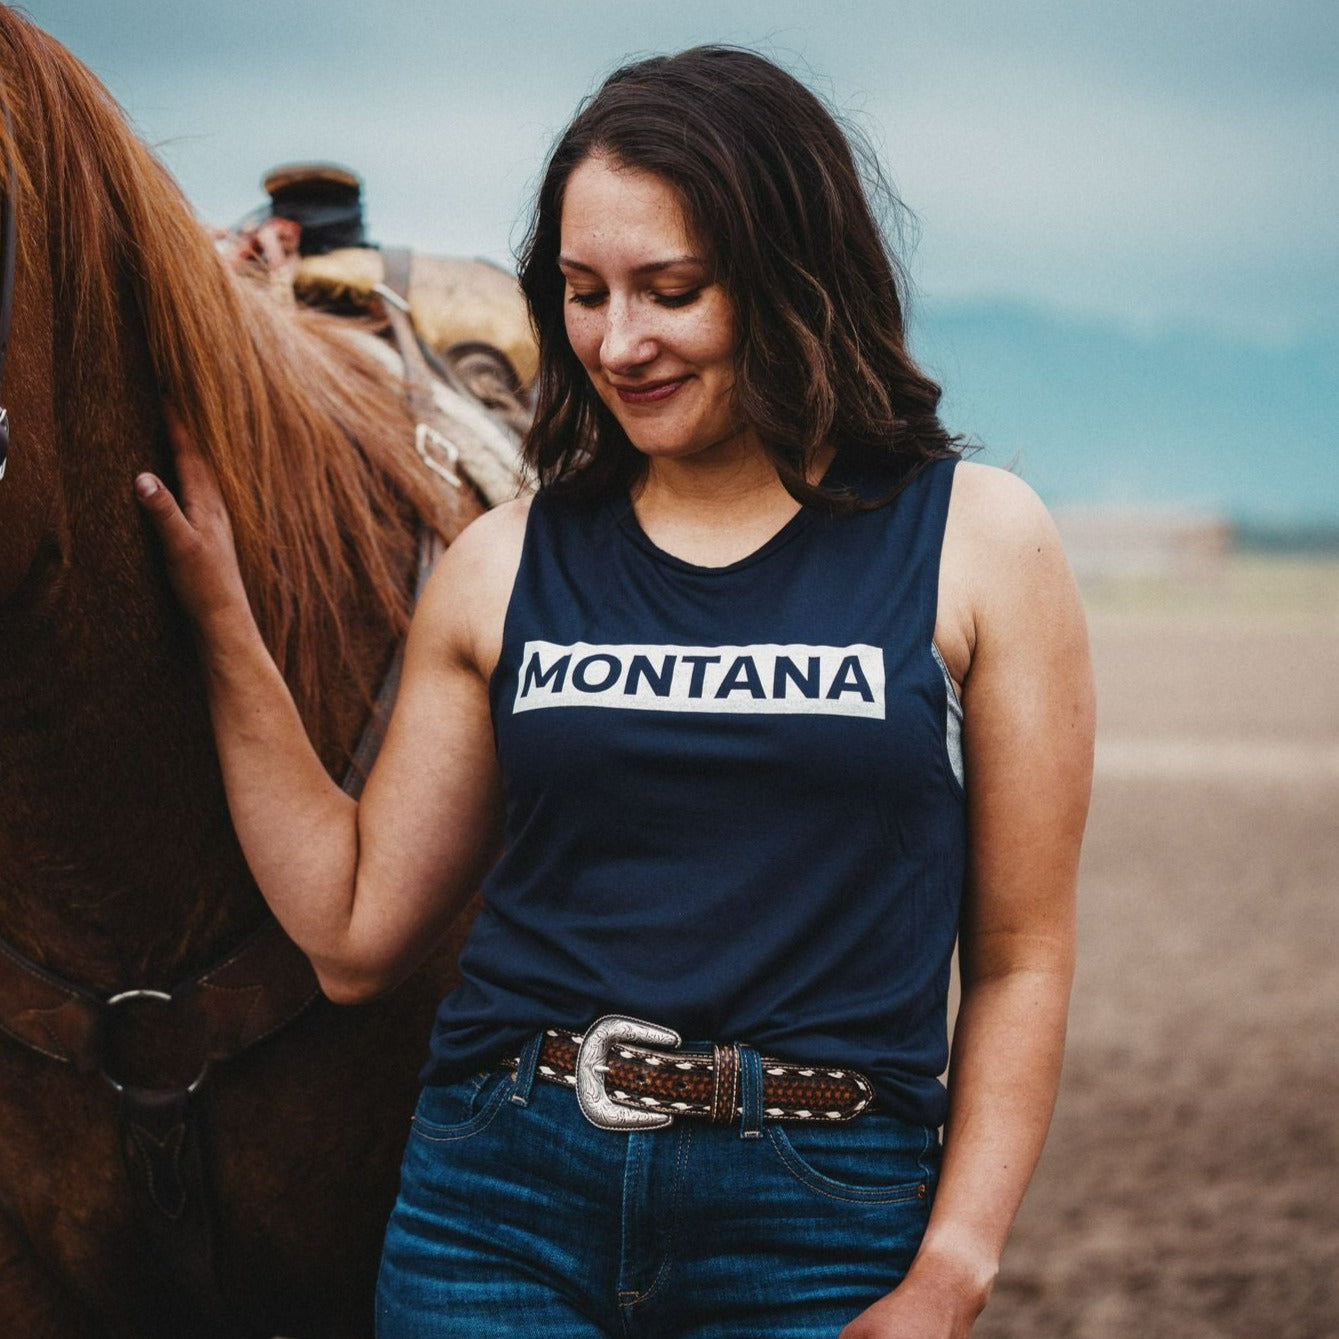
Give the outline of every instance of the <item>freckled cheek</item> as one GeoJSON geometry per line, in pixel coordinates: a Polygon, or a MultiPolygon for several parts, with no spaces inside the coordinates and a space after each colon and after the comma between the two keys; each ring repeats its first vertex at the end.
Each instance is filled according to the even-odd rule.
{"type": "Polygon", "coordinates": [[[732,363],[735,347],[734,322],[728,313],[717,311],[703,312],[698,318],[694,336],[704,361],[732,363]]]}
{"type": "Polygon", "coordinates": [[[577,358],[588,370],[598,365],[601,339],[601,332],[593,322],[580,316],[569,315],[565,321],[566,332],[569,344],[577,358]]]}

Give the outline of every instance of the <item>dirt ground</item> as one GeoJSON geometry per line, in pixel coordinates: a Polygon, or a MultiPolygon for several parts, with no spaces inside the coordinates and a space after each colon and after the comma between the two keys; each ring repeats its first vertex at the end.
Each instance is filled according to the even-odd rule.
{"type": "Polygon", "coordinates": [[[1205,585],[1087,593],[1100,696],[1097,777],[1081,876],[1080,954],[1065,1076],[1048,1148],[1008,1250],[996,1292],[973,1339],[1339,1339],[1339,565],[1239,560],[1220,581],[1205,585]]]}

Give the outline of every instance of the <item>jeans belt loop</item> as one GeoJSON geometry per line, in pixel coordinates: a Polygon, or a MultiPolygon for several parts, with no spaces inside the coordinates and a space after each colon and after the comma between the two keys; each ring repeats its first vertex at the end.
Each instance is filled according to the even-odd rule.
{"type": "Polygon", "coordinates": [[[538,1065],[544,1036],[541,1031],[533,1035],[522,1050],[518,1063],[511,1102],[523,1107],[527,1106],[538,1065]]]}
{"type": "Polygon", "coordinates": [[[763,1072],[761,1055],[753,1046],[738,1045],[740,1074],[739,1079],[741,1115],[740,1137],[744,1139],[762,1138],[763,1132],[763,1072]]]}

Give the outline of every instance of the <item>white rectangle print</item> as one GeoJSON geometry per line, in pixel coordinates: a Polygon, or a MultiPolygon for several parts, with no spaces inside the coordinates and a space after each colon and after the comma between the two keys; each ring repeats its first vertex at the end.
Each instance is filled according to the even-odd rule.
{"type": "Polygon", "coordinates": [[[687,646],[667,644],[561,644],[534,639],[524,645],[513,712],[575,706],[622,709],[729,714],[802,714],[885,718],[885,688],[882,649],[865,643],[840,647],[799,644],[762,644],[735,646],[687,646]]]}

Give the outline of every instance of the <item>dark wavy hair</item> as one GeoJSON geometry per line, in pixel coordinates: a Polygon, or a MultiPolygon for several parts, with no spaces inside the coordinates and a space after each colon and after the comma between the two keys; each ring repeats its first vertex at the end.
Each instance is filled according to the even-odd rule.
{"type": "Polygon", "coordinates": [[[818,97],[792,76],[755,52],[724,46],[703,46],[622,66],[582,106],[549,157],[519,264],[520,279],[538,335],[539,359],[535,418],[524,449],[541,485],[562,484],[581,496],[605,497],[634,483],[646,464],[598,396],[568,342],[564,322],[565,286],[558,264],[563,193],[574,169],[595,154],[621,166],[653,173],[677,189],[690,231],[707,247],[714,274],[733,303],[736,325],[734,408],[755,429],[791,496],[804,503],[843,511],[860,503],[807,482],[807,468],[822,445],[879,467],[893,495],[923,463],[956,453],[960,445],[938,421],[940,387],[917,367],[906,349],[905,312],[906,277],[872,210],[852,143],[875,184],[899,208],[862,139],[848,136],[818,97]]]}

